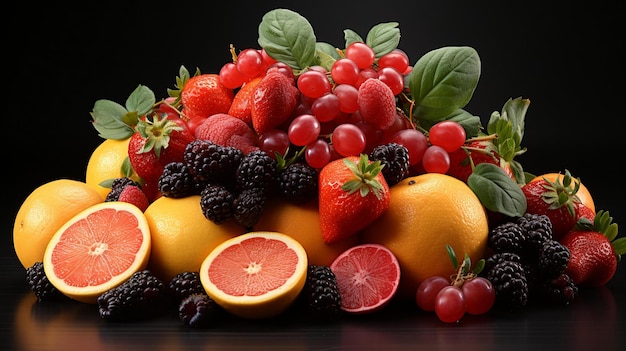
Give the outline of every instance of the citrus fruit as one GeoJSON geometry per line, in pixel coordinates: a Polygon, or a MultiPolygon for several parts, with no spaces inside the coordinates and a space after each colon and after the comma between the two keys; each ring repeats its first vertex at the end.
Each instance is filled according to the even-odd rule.
{"type": "Polygon", "coordinates": [[[99,295],[125,281],[134,273],[146,267],[150,256],[151,242],[149,227],[144,214],[135,206],[125,202],[102,202],[89,207],[68,220],[52,237],[45,251],[43,260],[44,270],[51,284],[68,297],[86,303],[96,303],[99,295]]]}
{"type": "Polygon", "coordinates": [[[392,251],[380,244],[359,244],[348,249],[338,256],[332,263],[330,267],[335,275],[341,296],[341,310],[352,313],[367,313],[377,311],[386,305],[395,295],[399,286],[401,274],[399,263],[392,251]]]}
{"type": "MultiPolygon", "coordinates": [[[[590,192],[586,186],[581,182],[579,188],[576,194],[582,204],[586,205],[588,207],[595,213],[595,204],[590,192]]],[[[555,182],[559,177],[559,182],[563,181],[564,174],[555,172],[551,173],[547,173],[537,176],[530,180],[530,182],[538,180],[545,179],[544,178],[551,182],[555,182]]],[[[577,178],[572,178],[572,182],[578,182],[577,178]]],[[[573,183],[569,186],[575,187],[575,183],[573,183]]]]}
{"type": "Polygon", "coordinates": [[[447,251],[446,244],[450,245],[461,258],[467,253],[473,263],[482,259],[486,249],[489,228],[487,215],[480,201],[467,184],[449,175],[434,173],[429,173],[406,178],[392,187],[390,206],[386,212],[360,234],[364,243],[378,243],[390,249],[396,256],[400,264],[402,275],[398,295],[402,299],[414,299],[419,285],[426,278],[437,275],[446,277],[456,273],[447,251]]]}
{"type": "Polygon", "coordinates": [[[298,241],[285,234],[277,232],[253,231],[227,240],[217,246],[206,258],[201,265],[200,274],[201,283],[209,296],[227,311],[239,317],[254,319],[274,317],[287,309],[295,300],[304,287],[308,265],[306,251],[298,241]]]}
{"type": "Polygon", "coordinates": [[[202,212],[200,205],[200,195],[195,195],[182,198],[171,198],[162,196],[152,202],[144,212],[149,225],[152,239],[152,248],[149,266],[154,275],[165,281],[170,281],[176,274],[190,271],[195,272],[199,271],[201,263],[215,247],[227,239],[245,233],[245,228],[234,221],[229,221],[217,224],[205,217],[202,212]]]}
{"type": "Polygon", "coordinates": [[[58,179],[43,184],[32,191],[22,203],[16,215],[13,230],[14,249],[21,264],[27,268],[38,262],[42,262],[44,252],[49,241],[56,231],[68,220],[79,212],[93,205],[104,201],[99,192],[93,187],[83,182],[69,179],[58,179]]]}
{"type": "Polygon", "coordinates": [[[307,253],[309,264],[329,266],[337,256],[350,247],[358,243],[358,237],[354,236],[329,245],[324,243],[321,233],[319,221],[318,202],[314,200],[301,204],[294,204],[283,198],[279,197],[275,197],[267,201],[262,215],[257,223],[253,228],[257,231],[273,231],[286,234],[297,240],[305,249],[307,253]]]}
{"type": "MultiPolygon", "coordinates": [[[[86,169],[86,175],[85,182],[95,187],[100,193],[103,198],[110,192],[110,188],[101,186],[100,183],[106,181],[125,176],[122,167],[128,155],[128,146],[130,138],[122,140],[106,139],[94,150],[89,159],[86,169]]],[[[135,175],[131,177],[134,181],[140,179],[135,175]]]]}

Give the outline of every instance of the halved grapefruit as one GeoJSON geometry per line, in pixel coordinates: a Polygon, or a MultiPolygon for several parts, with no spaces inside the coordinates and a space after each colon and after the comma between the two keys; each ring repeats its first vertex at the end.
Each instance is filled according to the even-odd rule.
{"type": "Polygon", "coordinates": [[[286,234],[275,232],[256,231],[246,233],[222,242],[208,255],[201,265],[200,274],[201,283],[210,297],[227,311],[237,316],[250,319],[257,319],[273,317],[283,312],[295,301],[305,284],[308,264],[306,251],[300,243],[286,234]]]}
{"type": "Polygon", "coordinates": [[[96,303],[98,296],[128,279],[132,274],[145,268],[149,260],[151,245],[149,226],[143,213],[133,204],[122,202],[102,202],[87,208],[70,219],[54,233],[46,249],[43,260],[45,274],[53,285],[66,296],[85,303],[96,303]]]}

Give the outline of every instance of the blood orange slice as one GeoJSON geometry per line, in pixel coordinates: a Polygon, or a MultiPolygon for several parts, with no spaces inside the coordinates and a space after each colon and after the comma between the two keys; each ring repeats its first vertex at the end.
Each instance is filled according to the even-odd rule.
{"type": "Polygon", "coordinates": [[[210,297],[227,311],[239,317],[254,319],[274,317],[288,308],[295,300],[304,287],[308,265],[306,250],[299,242],[286,234],[275,232],[256,231],[246,233],[229,239],[216,246],[202,263],[200,271],[201,283],[210,297]]]}
{"type": "Polygon", "coordinates": [[[332,263],[330,267],[335,275],[341,296],[341,309],[350,313],[369,313],[380,309],[388,303],[395,296],[400,280],[400,268],[398,260],[392,252],[384,246],[379,244],[362,244],[352,247],[340,254],[332,263]]]}
{"type": "Polygon", "coordinates": [[[150,256],[151,242],[149,227],[144,214],[134,205],[123,202],[103,202],[87,208],[68,220],[52,237],[45,250],[43,261],[45,273],[51,283],[61,292],[73,299],[87,303],[96,303],[99,295],[125,281],[134,273],[146,267],[150,256]]]}

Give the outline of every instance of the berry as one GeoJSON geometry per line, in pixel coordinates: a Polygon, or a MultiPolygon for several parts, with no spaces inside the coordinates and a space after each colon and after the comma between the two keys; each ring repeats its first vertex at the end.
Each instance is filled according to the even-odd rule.
{"type": "Polygon", "coordinates": [[[193,293],[182,300],[179,306],[178,311],[179,318],[183,323],[185,325],[196,328],[200,328],[209,326],[216,322],[218,316],[221,309],[218,304],[205,293],[193,293]]]}
{"type": "Polygon", "coordinates": [[[139,208],[142,212],[146,210],[150,203],[146,195],[139,186],[131,185],[127,185],[122,191],[119,196],[118,201],[125,202],[132,204],[139,208]]]}
{"type": "Polygon", "coordinates": [[[233,218],[233,204],[235,196],[226,186],[219,184],[210,184],[203,189],[200,195],[201,196],[200,203],[201,209],[205,217],[217,224],[221,223],[233,218]]]}
{"type": "Polygon", "coordinates": [[[200,294],[205,292],[200,280],[199,272],[193,271],[189,271],[185,272],[182,272],[173,277],[170,281],[168,285],[169,290],[173,294],[176,299],[180,301],[184,299],[193,294],[200,294]]]}
{"type": "Polygon", "coordinates": [[[236,183],[238,191],[250,190],[255,189],[265,196],[269,195],[273,191],[277,172],[277,164],[276,160],[268,155],[265,151],[258,150],[249,153],[243,157],[235,172],[236,183]]]}
{"type": "Polygon", "coordinates": [[[36,295],[38,302],[46,301],[58,298],[63,296],[49,281],[44,271],[43,262],[37,262],[30,267],[26,268],[26,278],[27,284],[32,291],[36,295]]]}
{"type": "Polygon", "coordinates": [[[194,134],[196,139],[208,140],[220,145],[227,147],[233,147],[239,149],[245,154],[258,149],[258,138],[256,133],[248,124],[238,117],[232,116],[226,113],[221,113],[212,115],[204,120],[201,124],[196,127],[194,134]]]}
{"type": "Polygon", "coordinates": [[[395,143],[389,143],[376,146],[369,154],[370,160],[375,161],[380,161],[383,166],[382,172],[389,186],[394,185],[409,175],[409,158],[408,149],[402,145],[395,143]]]}
{"type": "Polygon", "coordinates": [[[278,173],[278,189],[280,194],[288,200],[294,203],[301,203],[316,198],[318,193],[318,173],[316,169],[303,162],[297,162],[289,165],[278,173]]]}
{"type": "Polygon", "coordinates": [[[232,205],[233,217],[238,223],[247,228],[251,229],[258,221],[263,212],[266,200],[267,199],[264,193],[257,188],[252,188],[241,191],[234,199],[232,205]]]}
{"type": "Polygon", "coordinates": [[[142,186],[137,182],[128,177],[122,177],[113,179],[110,192],[106,195],[105,202],[118,201],[120,194],[124,188],[128,185],[134,185],[140,187],[142,186]]]}
{"type": "Polygon", "coordinates": [[[232,182],[233,176],[243,157],[243,152],[237,148],[219,145],[209,140],[196,139],[187,145],[184,155],[184,161],[197,183],[218,183],[227,184],[232,182]]]}
{"type": "Polygon", "coordinates": [[[546,296],[551,302],[556,302],[562,304],[568,304],[574,301],[574,300],[578,294],[578,288],[570,277],[566,273],[562,273],[554,277],[545,281],[541,287],[543,294],[542,296],[546,296]]]}
{"type": "Polygon", "coordinates": [[[362,83],[358,90],[358,108],[362,117],[364,122],[374,125],[378,130],[384,130],[388,128],[395,122],[396,114],[396,106],[395,97],[392,90],[385,83],[378,79],[371,78],[362,83]]]}
{"type": "Polygon", "coordinates": [[[199,194],[199,183],[197,183],[194,176],[187,165],[183,162],[173,162],[166,165],[160,178],[158,184],[159,189],[163,196],[174,198],[181,198],[196,194],[199,194]]]}
{"type": "Polygon", "coordinates": [[[541,275],[548,277],[554,277],[562,274],[565,270],[568,264],[570,256],[569,249],[556,240],[549,240],[544,242],[538,255],[537,266],[541,275]]]}
{"type": "Polygon", "coordinates": [[[510,261],[504,261],[495,265],[489,272],[486,278],[491,282],[496,292],[496,304],[504,308],[517,309],[525,307],[528,301],[529,291],[528,285],[524,268],[521,263],[510,261]]]}
{"type": "Polygon", "coordinates": [[[326,321],[331,320],[339,315],[341,308],[341,296],[335,275],[329,266],[309,265],[305,285],[302,293],[306,298],[308,308],[312,316],[317,319],[326,321]]]}
{"type": "Polygon", "coordinates": [[[520,226],[513,222],[505,222],[491,229],[488,234],[488,247],[497,252],[521,253],[525,239],[524,232],[520,226]]]}

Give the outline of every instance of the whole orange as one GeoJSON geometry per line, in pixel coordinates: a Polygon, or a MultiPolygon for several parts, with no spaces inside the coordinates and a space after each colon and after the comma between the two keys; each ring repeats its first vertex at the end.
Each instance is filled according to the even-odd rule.
{"type": "MultiPolygon", "coordinates": [[[[123,169],[124,163],[128,155],[128,146],[130,138],[122,140],[105,139],[92,153],[87,164],[85,182],[90,185],[94,186],[99,192],[104,199],[110,191],[110,187],[104,187],[100,185],[101,182],[111,180],[125,175],[123,169]]],[[[131,174],[131,178],[135,180],[139,180],[138,176],[131,174]]]]}
{"type": "Polygon", "coordinates": [[[466,253],[474,264],[483,258],[486,249],[489,229],[487,215],[480,201],[467,184],[451,176],[435,173],[429,173],[407,178],[391,187],[391,200],[389,209],[372,224],[365,228],[361,234],[362,241],[368,243],[377,243],[387,247],[396,255],[401,267],[401,280],[397,295],[402,299],[414,299],[419,284],[427,278],[435,275],[447,277],[456,273],[446,248],[449,244],[455,252],[460,263],[466,253]]]}
{"type": "MultiPolygon", "coordinates": [[[[586,205],[588,207],[595,213],[595,204],[592,196],[590,192],[586,186],[581,182],[579,188],[576,194],[582,204],[586,205]]],[[[555,182],[558,178],[559,182],[563,181],[564,174],[554,172],[538,175],[529,181],[532,182],[537,180],[546,179],[551,182],[555,182]]],[[[578,179],[572,177],[572,183],[570,187],[574,188],[576,183],[578,182],[578,179]]]]}

